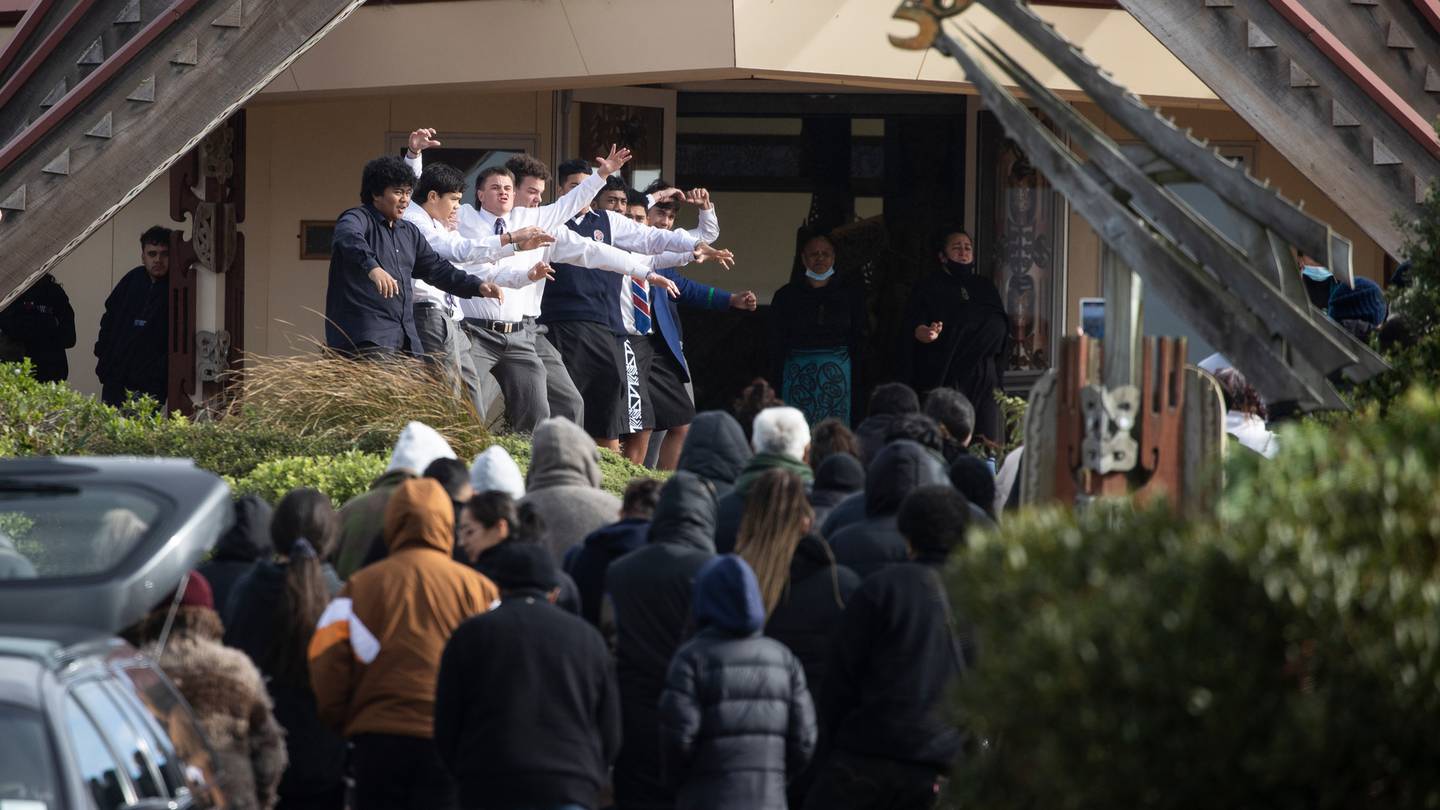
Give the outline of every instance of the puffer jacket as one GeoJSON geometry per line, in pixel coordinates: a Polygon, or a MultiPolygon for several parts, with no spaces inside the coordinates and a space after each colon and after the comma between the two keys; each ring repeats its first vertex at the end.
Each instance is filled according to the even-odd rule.
{"type": "Polygon", "coordinates": [[[938,457],[919,444],[909,440],[898,440],[886,446],[877,456],[867,471],[865,495],[865,519],[842,529],[828,539],[837,561],[853,570],[862,577],[867,577],[888,565],[906,561],[909,555],[906,543],[897,526],[897,516],[902,502],[909,493],[919,487],[934,484],[949,484],[948,471],[938,457]]]}
{"type": "Polygon", "coordinates": [[[538,542],[551,551],[558,565],[569,549],[579,544],[592,532],[615,521],[621,510],[621,500],[600,488],[601,478],[597,449],[592,439],[575,423],[563,418],[550,418],[537,425],[533,438],[531,462],[526,482],[527,493],[520,503],[532,505],[543,525],[538,542]]]}
{"type": "Polygon", "coordinates": [[[235,523],[218,541],[212,558],[196,568],[211,585],[215,606],[223,621],[228,625],[230,616],[229,600],[237,582],[253,569],[257,561],[268,557],[274,552],[270,536],[271,508],[261,497],[251,494],[237,499],[234,504],[235,523]]]}
{"type": "Polygon", "coordinates": [[[140,625],[140,639],[147,639],[142,650],[157,662],[190,706],[216,755],[216,772],[226,807],[238,810],[266,810],[276,805],[277,789],[288,762],[283,733],[274,716],[262,675],[243,652],[221,645],[222,626],[218,614],[209,607],[186,605],[179,607],[162,655],[156,644],[167,613],[163,608],[154,612],[140,625]]]}
{"type": "Polygon", "coordinates": [[[713,538],[716,515],[715,487],[692,473],[678,472],[664,485],[651,524],[648,545],[614,561],[606,571],[606,592],[615,613],[617,675],[624,733],[621,750],[614,769],[614,785],[617,804],[627,810],[674,807],[674,791],[666,785],[658,768],[658,702],[672,657],[689,633],[692,590],[695,576],[702,566],[714,557],[713,538]]]}
{"type": "Polygon", "coordinates": [[[755,574],[741,558],[728,554],[712,560],[701,570],[695,587],[694,616],[700,633],[680,648],[670,666],[660,703],[662,764],[667,777],[678,784],[676,810],[717,810],[736,808],[785,810],[787,774],[799,773],[813,756],[817,737],[815,713],[800,661],[779,642],[759,635],[766,616],[755,574]]]}
{"type": "Polygon", "coordinates": [[[721,411],[706,411],[696,415],[692,422],[676,470],[690,472],[709,481],[715,486],[718,495],[723,496],[732,488],[753,452],[739,423],[728,413],[721,411]]]}
{"type": "Polygon", "coordinates": [[[498,588],[483,575],[451,559],[453,540],[453,507],[444,489],[433,479],[412,479],[397,486],[385,510],[384,530],[389,549],[388,558],[357,571],[325,609],[307,651],[320,720],[347,737],[369,732],[430,739],[433,733],[433,706],[441,654],[452,632],[466,619],[489,609],[499,598],[498,588]]]}

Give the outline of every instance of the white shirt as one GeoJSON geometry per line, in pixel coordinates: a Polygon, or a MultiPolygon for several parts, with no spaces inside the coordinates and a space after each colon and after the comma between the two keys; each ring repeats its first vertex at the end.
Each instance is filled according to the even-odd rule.
{"type": "MultiPolygon", "coordinates": [[[[403,217],[417,226],[431,248],[444,259],[464,269],[465,264],[494,261],[512,255],[516,252],[513,246],[500,246],[500,236],[492,234],[485,238],[467,239],[432,217],[423,207],[413,202],[405,209],[403,217]]],[[[455,297],[419,279],[412,279],[416,303],[428,303],[441,307],[453,321],[463,318],[455,297]]]]}
{"type": "MultiPolygon", "coordinates": [[[[632,285],[630,279],[620,279],[619,288],[620,312],[623,326],[627,334],[639,336],[656,333],[654,300],[649,283],[642,279],[638,281],[650,306],[651,326],[647,331],[642,332],[635,326],[635,308],[632,296],[632,285]]],[[[699,224],[694,232],[682,230],[681,232],[694,236],[708,243],[719,236],[718,218],[712,205],[712,209],[699,209],[699,224]]],[[[650,257],[656,269],[666,269],[683,266],[693,259],[693,253],[681,254],[667,252],[650,257]],[[678,262],[663,264],[655,264],[654,260],[668,260],[671,259],[684,259],[678,262]]]]}
{"type": "Polygon", "coordinates": [[[1279,451],[1278,439],[1274,433],[1269,430],[1264,420],[1257,416],[1232,410],[1226,413],[1226,431],[1242,445],[1260,454],[1266,458],[1274,458],[1279,451]]]}

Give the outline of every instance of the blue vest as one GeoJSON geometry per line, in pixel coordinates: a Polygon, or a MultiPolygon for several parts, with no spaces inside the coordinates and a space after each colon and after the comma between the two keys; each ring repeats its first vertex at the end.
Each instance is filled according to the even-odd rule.
{"type": "MultiPolygon", "coordinates": [[[[587,321],[601,324],[618,333],[624,329],[618,310],[620,276],[614,273],[566,263],[553,263],[555,280],[547,282],[541,304],[541,314],[537,321],[542,324],[576,321],[587,321]]],[[[573,219],[566,221],[566,226],[582,237],[613,245],[609,217],[603,213],[587,211],[578,223],[573,219]]]]}

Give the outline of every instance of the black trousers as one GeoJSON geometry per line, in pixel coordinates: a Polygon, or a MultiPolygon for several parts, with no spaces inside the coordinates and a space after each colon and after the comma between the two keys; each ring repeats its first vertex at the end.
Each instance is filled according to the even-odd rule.
{"type": "Polygon", "coordinates": [[[443,765],[433,739],[381,734],[361,734],[353,738],[354,747],[352,765],[355,782],[355,810],[456,810],[458,802],[454,781],[443,765]]]}
{"type": "Polygon", "coordinates": [[[946,780],[934,767],[834,751],[820,767],[804,805],[805,810],[931,810],[938,806],[941,790],[946,780]]]}

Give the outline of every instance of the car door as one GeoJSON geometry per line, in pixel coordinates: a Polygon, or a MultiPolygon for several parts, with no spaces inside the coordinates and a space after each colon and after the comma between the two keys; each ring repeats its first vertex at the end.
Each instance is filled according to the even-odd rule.
{"type": "MultiPolygon", "coordinates": [[[[113,801],[117,794],[111,786],[118,787],[125,804],[133,804],[140,800],[169,798],[169,791],[151,752],[152,744],[120,706],[105,685],[103,678],[89,678],[70,684],[67,697],[67,724],[70,730],[97,750],[84,752],[86,757],[104,766],[117,765],[112,774],[102,773],[100,784],[106,785],[103,791],[97,790],[90,774],[86,774],[86,782],[96,800],[113,801]],[[79,714],[98,731],[112,758],[104,761],[79,714]]],[[[102,810],[123,805],[115,804],[101,804],[102,810]]]]}
{"type": "Polygon", "coordinates": [[[116,686],[128,693],[144,714],[155,735],[169,745],[168,752],[195,808],[209,808],[222,806],[216,775],[215,755],[188,706],[168,678],[144,657],[135,657],[113,660],[110,667],[117,680],[116,686]]]}

